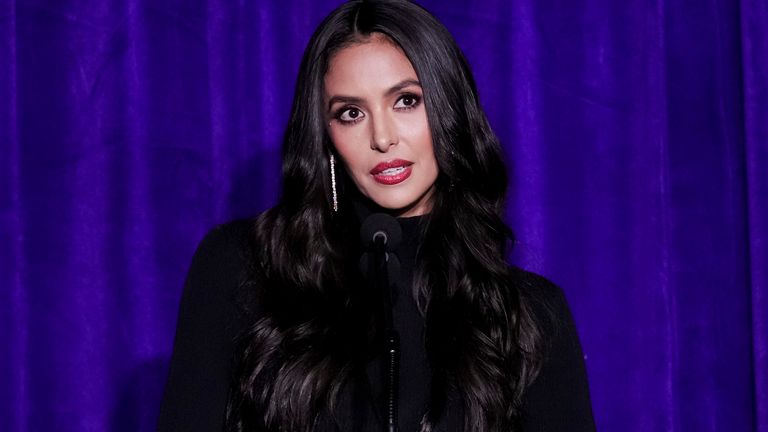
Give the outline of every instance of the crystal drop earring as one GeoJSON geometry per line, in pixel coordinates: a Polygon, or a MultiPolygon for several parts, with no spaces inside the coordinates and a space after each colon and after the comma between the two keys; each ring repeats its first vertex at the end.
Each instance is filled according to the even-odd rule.
{"type": "Polygon", "coordinates": [[[336,187],[335,163],[335,158],[333,154],[330,154],[330,167],[331,175],[332,197],[333,211],[338,212],[337,190],[336,187]]]}

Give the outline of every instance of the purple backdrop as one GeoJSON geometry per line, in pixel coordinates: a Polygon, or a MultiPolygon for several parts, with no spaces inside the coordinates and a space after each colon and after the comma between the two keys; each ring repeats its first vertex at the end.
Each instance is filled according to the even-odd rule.
{"type": "MultiPolygon", "coordinates": [[[[423,1],[450,28],[472,63],[486,110],[507,151],[514,178],[508,216],[519,237],[515,260],[562,285],[570,301],[583,340],[598,428],[607,431],[768,431],[768,6],[765,0],[541,0],[423,1]]],[[[279,186],[279,144],[289,109],[300,54],[312,30],[337,1],[115,0],[4,0],[0,12],[0,430],[125,431],[153,429],[170,353],[182,281],[196,244],[212,225],[257,212],[275,203],[279,186]]]]}

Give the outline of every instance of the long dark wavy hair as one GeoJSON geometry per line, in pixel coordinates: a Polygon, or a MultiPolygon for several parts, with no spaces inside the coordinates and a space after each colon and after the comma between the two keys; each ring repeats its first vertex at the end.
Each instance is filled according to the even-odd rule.
{"type": "Polygon", "coordinates": [[[345,3],[325,18],[310,40],[302,60],[283,148],[283,192],[278,205],[259,216],[253,231],[259,252],[250,286],[259,305],[254,324],[242,335],[227,413],[229,430],[312,431],[322,413],[333,413],[342,387],[381,347],[375,300],[370,297],[357,268],[355,217],[351,202],[355,187],[343,170],[337,170],[340,209],[332,211],[329,157],[334,150],[326,130],[326,118],[323,111],[323,80],[332,56],[345,47],[366,41],[372,34],[381,34],[400,47],[412,64],[421,84],[439,172],[430,213],[425,217],[423,238],[413,279],[413,293],[426,322],[426,347],[433,375],[429,408],[422,420],[422,431],[430,431],[444,412],[449,392],[457,392],[464,407],[464,431],[513,431],[525,389],[536,376],[541,360],[541,336],[525,295],[504,257],[513,235],[502,219],[507,179],[500,146],[480,106],[474,80],[464,56],[445,27],[426,10],[406,0],[356,1],[345,3]]]}

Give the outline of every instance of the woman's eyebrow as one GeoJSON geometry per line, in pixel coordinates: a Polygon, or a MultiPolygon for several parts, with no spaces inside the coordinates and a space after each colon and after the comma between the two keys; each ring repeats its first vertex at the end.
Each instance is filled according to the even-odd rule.
{"type": "Polygon", "coordinates": [[[384,95],[390,96],[402,90],[407,87],[412,86],[416,86],[421,87],[420,82],[414,79],[406,79],[389,88],[384,95]]]}
{"type": "Polygon", "coordinates": [[[362,98],[350,96],[337,95],[330,98],[328,104],[328,109],[330,110],[332,106],[336,103],[353,104],[362,104],[364,100],[362,98]]]}

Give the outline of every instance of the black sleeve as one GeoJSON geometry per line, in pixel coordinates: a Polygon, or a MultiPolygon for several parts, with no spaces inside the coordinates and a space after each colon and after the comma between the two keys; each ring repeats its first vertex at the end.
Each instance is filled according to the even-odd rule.
{"type": "Polygon", "coordinates": [[[584,357],[571,312],[561,289],[542,277],[527,273],[526,278],[535,298],[533,309],[543,325],[544,336],[548,342],[543,365],[538,376],[527,390],[523,405],[522,430],[527,432],[540,431],[554,432],[559,431],[579,432],[584,431],[595,431],[595,427],[589,393],[584,357]]]}
{"type": "Polygon", "coordinates": [[[224,423],[224,416],[229,388],[234,339],[240,331],[239,311],[235,301],[235,295],[245,273],[246,266],[244,248],[247,231],[245,221],[219,226],[208,233],[197,248],[183,289],[172,356],[158,423],[158,431],[222,431],[224,423]]]}

